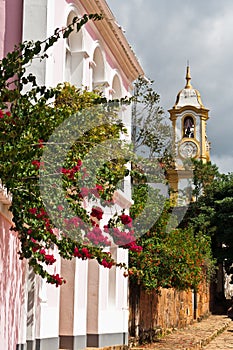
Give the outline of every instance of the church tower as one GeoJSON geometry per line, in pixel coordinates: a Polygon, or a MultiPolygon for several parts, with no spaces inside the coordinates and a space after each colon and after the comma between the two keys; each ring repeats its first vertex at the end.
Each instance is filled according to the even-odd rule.
{"type": "Polygon", "coordinates": [[[210,144],[207,138],[206,131],[206,123],[209,118],[209,110],[205,108],[201,100],[201,97],[199,91],[192,87],[191,82],[190,67],[187,65],[186,80],[186,85],[178,94],[174,106],[169,111],[172,124],[173,142],[175,162],[175,168],[168,173],[168,177],[170,186],[174,191],[178,192],[180,188],[182,180],[189,180],[192,176],[190,166],[187,168],[187,161],[192,158],[201,160],[205,163],[210,160],[210,144]]]}

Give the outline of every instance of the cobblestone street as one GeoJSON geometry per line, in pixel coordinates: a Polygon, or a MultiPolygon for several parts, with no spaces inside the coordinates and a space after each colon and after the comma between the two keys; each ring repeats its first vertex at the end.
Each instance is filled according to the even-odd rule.
{"type": "Polygon", "coordinates": [[[142,349],[151,350],[199,350],[197,349],[214,350],[219,349],[224,350],[233,349],[233,321],[226,316],[222,315],[211,315],[210,317],[200,322],[197,322],[190,326],[184,329],[175,331],[168,335],[159,339],[156,343],[135,348],[135,350],[144,350],[142,349]]]}
{"type": "Polygon", "coordinates": [[[220,349],[222,350],[233,349],[233,322],[231,323],[230,323],[228,328],[221,334],[218,336],[213,340],[205,347],[203,348],[206,350],[215,350],[220,349]]]}

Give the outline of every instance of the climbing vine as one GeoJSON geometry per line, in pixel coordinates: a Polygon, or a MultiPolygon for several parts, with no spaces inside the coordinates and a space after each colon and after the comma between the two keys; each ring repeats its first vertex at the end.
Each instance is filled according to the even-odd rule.
{"type": "Polygon", "coordinates": [[[13,225],[12,230],[16,231],[21,242],[20,259],[27,259],[34,272],[57,286],[64,282],[63,276],[52,272],[48,267],[56,262],[54,247],[58,250],[61,257],[68,259],[75,257],[82,259],[96,259],[100,265],[110,269],[114,264],[124,268],[124,264],[116,263],[107,248],[112,244],[140,252],[141,247],[136,245],[130,217],[123,211],[113,211],[113,196],[118,184],[128,173],[125,159],[117,160],[117,152],[113,161],[110,156],[98,166],[94,161],[106,153],[101,147],[109,148],[111,153],[112,140],[121,148],[122,142],[118,136],[126,132],[124,126],[117,116],[118,103],[108,104],[100,93],[82,90],[68,84],[61,84],[54,88],[48,88],[37,84],[36,76],[27,72],[26,68],[35,57],[41,60],[48,58],[47,52],[59,39],[68,37],[73,30],[79,30],[89,20],[100,21],[101,15],[85,15],[79,19],[75,17],[68,27],[55,30],[54,34],[45,41],[27,42],[21,43],[0,62],[0,143],[1,147],[0,158],[0,177],[3,184],[12,197],[11,211],[13,215],[13,225]],[[112,214],[105,217],[105,207],[112,209],[112,214]],[[97,149],[97,154],[87,157],[97,149]]]}

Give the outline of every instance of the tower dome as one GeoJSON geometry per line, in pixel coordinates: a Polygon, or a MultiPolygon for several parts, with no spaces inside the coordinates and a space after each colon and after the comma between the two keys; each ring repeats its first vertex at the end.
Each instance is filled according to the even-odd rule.
{"type": "Polygon", "coordinates": [[[197,108],[202,108],[204,107],[202,103],[200,94],[198,90],[193,88],[190,82],[191,78],[190,72],[190,68],[191,67],[187,66],[186,79],[186,83],[185,87],[181,90],[179,92],[177,96],[175,104],[173,108],[180,108],[186,106],[193,106],[197,108]]]}

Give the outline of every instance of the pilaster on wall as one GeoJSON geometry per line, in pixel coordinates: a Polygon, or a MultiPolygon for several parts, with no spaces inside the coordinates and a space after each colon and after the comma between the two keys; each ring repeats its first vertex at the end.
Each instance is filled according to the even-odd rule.
{"type": "Polygon", "coordinates": [[[59,327],[60,345],[61,349],[77,350],[86,348],[86,335],[87,313],[87,279],[88,263],[79,259],[74,259],[70,261],[64,260],[62,258],[61,265],[61,273],[66,279],[66,284],[61,286],[60,295],[60,323],[59,327]]]}
{"type": "Polygon", "coordinates": [[[23,0],[0,0],[0,59],[8,53],[8,52],[13,51],[15,45],[19,44],[22,40],[22,20],[23,0]]]}
{"type": "MultiPolygon", "coordinates": [[[[128,343],[128,316],[127,293],[127,280],[123,275],[123,271],[118,269],[109,270],[101,266],[95,261],[89,261],[88,282],[88,298],[87,321],[87,347],[101,347],[117,345],[123,345],[128,343]]],[[[128,251],[121,248],[115,248],[115,252],[112,252],[114,257],[118,261],[125,262],[127,265],[128,251]]]]}
{"type": "MultiPolygon", "coordinates": [[[[42,0],[38,1],[34,0],[24,0],[23,15],[23,32],[22,37],[23,41],[28,40],[41,40],[47,38],[47,0],[42,0]]],[[[46,65],[45,60],[42,61],[38,60],[34,60],[31,65],[28,69],[28,72],[32,72],[37,78],[39,84],[45,85],[45,71],[46,65]]]]}
{"type": "MultiPolygon", "coordinates": [[[[22,39],[23,41],[27,40],[31,41],[44,40],[50,36],[54,31],[54,0],[42,0],[38,1],[34,0],[24,0],[23,5],[23,18],[22,39]]],[[[34,59],[31,64],[27,69],[28,73],[32,72],[37,78],[38,84],[52,86],[54,77],[54,67],[53,48],[47,52],[49,57],[45,60],[34,59]]]]}
{"type": "MultiPolygon", "coordinates": [[[[36,349],[45,350],[57,350],[59,347],[59,298],[60,290],[53,285],[48,284],[40,277],[34,274],[33,270],[30,267],[27,279],[28,281],[27,289],[28,290],[27,299],[27,350],[32,350],[36,349]]],[[[60,269],[58,256],[57,258],[58,262],[56,266],[56,271],[60,269]]]]}

